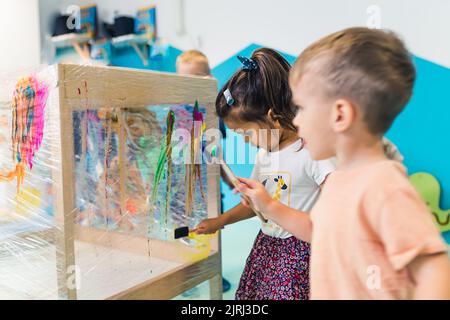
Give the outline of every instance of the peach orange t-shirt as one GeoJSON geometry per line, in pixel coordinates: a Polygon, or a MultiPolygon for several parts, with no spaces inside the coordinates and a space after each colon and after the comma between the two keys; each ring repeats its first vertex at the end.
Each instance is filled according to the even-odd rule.
{"type": "Polygon", "coordinates": [[[447,247],[440,235],[427,208],[409,181],[403,166],[397,162],[385,160],[347,171],[337,170],[328,177],[318,201],[311,212],[313,227],[311,247],[310,277],[312,299],[410,299],[414,282],[406,267],[417,255],[445,252],[447,247]]]}

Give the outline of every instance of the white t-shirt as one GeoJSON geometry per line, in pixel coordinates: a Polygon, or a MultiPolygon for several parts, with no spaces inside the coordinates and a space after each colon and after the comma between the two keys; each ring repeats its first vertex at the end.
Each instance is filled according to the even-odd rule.
{"type": "MultiPolygon", "coordinates": [[[[301,149],[302,145],[302,141],[298,140],[287,147],[279,151],[271,152],[261,148],[257,154],[251,178],[262,183],[273,198],[292,208],[305,212],[309,212],[318,198],[320,191],[320,186],[328,174],[335,170],[335,164],[333,160],[314,161],[306,149],[301,149]]],[[[270,219],[267,223],[263,223],[262,228],[262,232],[270,236],[278,238],[287,238],[293,236],[270,219]]]]}

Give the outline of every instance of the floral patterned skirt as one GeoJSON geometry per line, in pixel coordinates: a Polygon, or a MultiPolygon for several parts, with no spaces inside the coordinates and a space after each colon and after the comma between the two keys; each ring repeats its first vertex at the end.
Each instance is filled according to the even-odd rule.
{"type": "Polygon", "coordinates": [[[293,237],[282,239],[269,236],[260,231],[255,241],[252,249],[246,263],[236,294],[236,300],[307,300],[309,297],[309,268],[310,246],[309,244],[293,237]]]}

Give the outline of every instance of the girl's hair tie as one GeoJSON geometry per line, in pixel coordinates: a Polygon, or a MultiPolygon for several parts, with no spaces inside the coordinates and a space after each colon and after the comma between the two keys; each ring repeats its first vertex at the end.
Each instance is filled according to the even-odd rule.
{"type": "Polygon", "coordinates": [[[253,59],[244,57],[242,56],[237,56],[238,60],[239,59],[243,66],[242,69],[245,70],[254,70],[258,69],[258,65],[253,59]]]}
{"type": "Polygon", "coordinates": [[[229,89],[226,89],[223,94],[224,94],[225,100],[226,98],[227,105],[231,107],[234,104],[234,100],[229,89]]]}

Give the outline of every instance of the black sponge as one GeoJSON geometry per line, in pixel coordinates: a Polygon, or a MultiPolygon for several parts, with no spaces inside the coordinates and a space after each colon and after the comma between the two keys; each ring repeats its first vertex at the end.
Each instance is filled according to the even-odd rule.
{"type": "Polygon", "coordinates": [[[189,234],[189,229],[186,225],[186,227],[181,227],[174,230],[174,238],[177,239],[184,237],[187,237],[189,234]]]}

